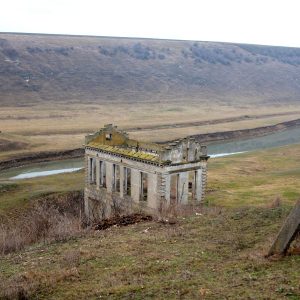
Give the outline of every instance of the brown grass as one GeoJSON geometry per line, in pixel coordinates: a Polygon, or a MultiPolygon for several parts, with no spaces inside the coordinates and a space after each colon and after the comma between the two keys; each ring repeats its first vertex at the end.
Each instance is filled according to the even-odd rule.
{"type": "Polygon", "coordinates": [[[54,285],[62,281],[67,280],[71,280],[79,276],[77,268],[74,267],[69,269],[63,268],[58,272],[56,271],[48,276],[44,276],[42,272],[31,271],[16,275],[10,281],[5,283],[5,286],[2,281],[0,284],[1,294],[1,299],[8,299],[6,300],[14,299],[18,299],[23,300],[32,299],[31,294],[44,287],[48,285],[54,285]]]}
{"type": "Polygon", "coordinates": [[[17,220],[3,218],[0,227],[0,253],[5,254],[23,249],[24,247],[37,242],[48,243],[55,241],[63,241],[78,235],[82,229],[82,193],[73,192],[65,195],[54,195],[46,197],[33,203],[32,207],[27,208],[19,217],[17,220]]]}
{"type": "Polygon", "coordinates": [[[268,107],[261,106],[257,109],[251,105],[244,105],[240,107],[226,106],[221,106],[214,103],[200,105],[196,102],[183,100],[182,102],[169,100],[162,105],[161,102],[126,103],[82,104],[67,105],[54,103],[40,104],[29,107],[2,107],[0,113],[0,138],[5,138],[13,143],[24,142],[28,145],[26,149],[6,151],[0,152],[0,159],[31,152],[55,150],[62,150],[81,147],[84,141],[84,135],[97,130],[107,123],[114,123],[122,128],[139,127],[150,125],[168,124],[216,119],[248,115],[260,115],[287,112],[295,114],[273,117],[257,120],[249,120],[220,124],[200,126],[193,126],[185,128],[173,128],[147,131],[138,130],[129,134],[134,138],[152,141],[163,141],[194,134],[237,129],[242,129],[275,124],[279,122],[300,118],[299,106],[291,105],[268,107]]]}
{"type": "Polygon", "coordinates": [[[166,299],[248,299],[288,299],[289,294],[294,300],[299,294],[297,271],[300,262],[298,256],[290,256],[273,263],[263,257],[270,243],[288,212],[287,208],[249,208],[228,209],[213,207],[205,207],[202,215],[196,215],[185,218],[178,218],[177,223],[172,225],[159,222],[148,222],[122,227],[112,227],[108,230],[91,232],[80,238],[50,245],[37,245],[25,251],[5,256],[2,260],[5,275],[0,284],[1,289],[0,296],[15,300],[19,297],[39,299],[145,299],[149,298],[166,299]]]}
{"type": "MultiPolygon", "coordinates": [[[[32,245],[24,250],[0,257],[0,298],[15,299],[70,299],[221,299],[299,299],[300,292],[299,279],[300,256],[296,255],[298,250],[297,242],[292,244],[292,255],[270,261],[265,256],[295,202],[299,197],[299,149],[299,145],[278,148],[211,160],[209,164],[208,193],[204,206],[199,210],[188,216],[178,216],[175,222],[148,222],[135,224],[124,227],[113,227],[100,231],[89,231],[82,236],[69,239],[63,242],[43,243],[32,245]]],[[[47,179],[62,182],[62,177],[57,175],[47,179]]]]}

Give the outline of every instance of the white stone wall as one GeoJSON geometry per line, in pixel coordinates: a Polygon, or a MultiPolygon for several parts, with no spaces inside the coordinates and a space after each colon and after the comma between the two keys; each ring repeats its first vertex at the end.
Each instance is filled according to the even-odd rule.
{"type": "Polygon", "coordinates": [[[180,173],[179,174],[178,191],[178,199],[177,203],[180,204],[188,204],[188,193],[189,177],[189,173],[187,172],[182,172],[180,173]]]}
{"type": "Polygon", "coordinates": [[[113,177],[113,163],[107,161],[106,164],[106,188],[108,193],[112,193],[113,177]]]}
{"type": "Polygon", "coordinates": [[[148,188],[147,203],[149,207],[154,209],[158,209],[159,205],[159,201],[158,184],[158,178],[157,174],[148,173],[148,188]]]}
{"type": "Polygon", "coordinates": [[[200,169],[196,171],[195,176],[196,177],[195,180],[196,185],[195,192],[195,199],[197,203],[201,202],[202,198],[203,188],[203,181],[202,183],[203,178],[203,174],[202,169],[200,169]]]}
{"type": "Polygon", "coordinates": [[[141,179],[140,171],[135,169],[132,169],[131,172],[131,196],[132,200],[136,203],[139,203],[140,199],[140,187],[141,179]]]}
{"type": "MultiPolygon", "coordinates": [[[[162,206],[167,207],[170,205],[170,178],[171,174],[178,174],[178,190],[177,203],[183,205],[190,204],[188,195],[189,189],[189,173],[192,172],[196,174],[193,188],[194,202],[199,203],[203,200],[206,184],[207,161],[196,161],[163,166],[146,163],[106,153],[91,149],[86,149],[86,155],[85,159],[86,171],[85,208],[86,215],[92,218],[96,216],[100,217],[106,216],[114,212],[116,203],[122,207],[129,211],[128,207],[139,207],[142,209],[148,208],[153,211],[158,211],[162,206]],[[120,192],[113,191],[113,164],[120,166],[120,192]],[[127,196],[124,190],[124,167],[131,169],[131,195],[127,196]],[[140,201],[141,189],[141,172],[147,173],[147,201],[140,201]],[[100,178],[101,174],[100,165],[100,161],[105,162],[106,180],[106,188],[100,187],[100,178]],[[90,168],[93,168],[93,176],[90,176],[90,168]],[[90,158],[93,158],[93,164],[90,163],[90,158]],[[102,216],[100,212],[101,208],[103,211],[102,216]],[[95,184],[91,184],[94,178],[95,184]]],[[[190,157],[195,151],[194,147],[189,154],[190,157]]]]}

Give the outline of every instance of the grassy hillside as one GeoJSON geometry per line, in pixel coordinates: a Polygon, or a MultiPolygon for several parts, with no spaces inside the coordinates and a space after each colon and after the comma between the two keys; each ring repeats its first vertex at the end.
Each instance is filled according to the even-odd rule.
{"type": "Polygon", "coordinates": [[[212,100],[219,103],[277,103],[299,101],[300,83],[300,49],[294,48],[274,47],[206,42],[180,41],[141,39],[62,36],[19,34],[0,34],[0,104],[26,105],[41,101],[53,100],[60,101],[101,102],[122,100],[131,101],[176,99],[181,100],[195,99],[203,104],[212,100]]]}
{"type": "MultiPolygon", "coordinates": [[[[0,258],[0,297],[17,295],[34,299],[134,299],[300,299],[299,277],[300,257],[294,254],[278,260],[269,260],[264,257],[291,207],[300,196],[300,145],[291,146],[210,160],[209,164],[208,191],[206,201],[201,213],[186,217],[179,217],[176,223],[172,225],[155,222],[142,223],[119,228],[114,227],[102,232],[84,231],[71,238],[45,244],[41,242],[16,253],[11,253],[0,258]]],[[[0,211],[8,213],[14,208],[6,206],[10,192],[20,196],[27,190],[27,201],[33,200],[42,194],[29,194],[32,187],[40,193],[46,188],[47,192],[55,191],[55,181],[60,192],[79,187],[83,173],[59,175],[41,179],[19,181],[16,186],[0,195],[0,211]]],[[[21,201],[16,201],[15,205],[20,205],[21,201]]]]}

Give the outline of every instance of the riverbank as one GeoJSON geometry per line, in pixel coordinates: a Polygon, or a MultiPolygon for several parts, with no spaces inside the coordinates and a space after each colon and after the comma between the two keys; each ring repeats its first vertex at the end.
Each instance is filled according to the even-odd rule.
{"type": "MultiPolygon", "coordinates": [[[[191,135],[201,143],[206,143],[210,144],[216,142],[231,141],[263,136],[278,132],[300,127],[300,119],[296,119],[291,121],[283,122],[273,125],[260,127],[249,129],[234,130],[230,131],[225,131],[203,134],[191,135]]],[[[0,161],[0,170],[4,170],[36,163],[53,161],[57,161],[66,159],[77,158],[83,157],[84,153],[84,148],[78,148],[76,149],[67,150],[61,151],[54,151],[40,152],[32,153],[24,155],[16,155],[14,158],[0,161]]]]}
{"type": "Polygon", "coordinates": [[[35,163],[47,162],[52,161],[56,161],[76,158],[83,157],[84,153],[84,149],[82,148],[76,148],[78,149],[74,149],[62,151],[56,151],[40,152],[23,155],[17,156],[14,158],[6,160],[0,161],[0,171],[8,169],[27,165],[35,163]]]}
{"type": "Polygon", "coordinates": [[[228,131],[203,134],[191,135],[195,138],[200,142],[204,142],[209,143],[213,142],[237,140],[242,139],[253,137],[257,137],[266,135],[280,131],[283,131],[292,128],[300,127],[300,119],[296,119],[291,121],[283,122],[273,125],[266,126],[249,129],[245,129],[228,131]]]}

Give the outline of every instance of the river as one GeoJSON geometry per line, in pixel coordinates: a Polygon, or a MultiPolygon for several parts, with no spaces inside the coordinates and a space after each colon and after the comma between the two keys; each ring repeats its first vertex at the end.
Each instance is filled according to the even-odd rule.
{"type": "MultiPolygon", "coordinates": [[[[221,157],[238,154],[255,150],[264,149],[287,145],[300,143],[300,128],[294,128],[264,136],[228,142],[221,142],[208,145],[208,154],[213,158],[221,157]]],[[[0,180],[18,180],[52,175],[77,171],[83,168],[83,158],[79,158],[75,159],[71,159],[56,161],[35,164],[3,171],[0,172],[0,180]]]]}
{"type": "Polygon", "coordinates": [[[282,146],[291,144],[295,144],[300,143],[300,126],[299,128],[295,128],[259,137],[236,140],[237,141],[223,142],[215,143],[208,145],[208,151],[209,155],[218,155],[222,154],[235,153],[246,152],[255,150],[264,149],[282,146]]]}
{"type": "Polygon", "coordinates": [[[14,168],[3,171],[0,172],[0,180],[5,180],[9,179],[14,180],[25,179],[39,177],[71,172],[77,171],[83,168],[83,158],[77,158],[75,159],[70,159],[55,161],[40,163],[36,163],[31,165],[27,165],[22,167],[14,168]]]}

